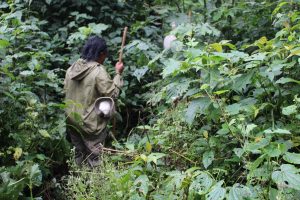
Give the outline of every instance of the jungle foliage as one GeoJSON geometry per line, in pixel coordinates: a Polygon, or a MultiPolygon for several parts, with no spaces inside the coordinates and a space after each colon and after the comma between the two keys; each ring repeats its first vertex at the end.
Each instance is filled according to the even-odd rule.
{"type": "Polygon", "coordinates": [[[127,0],[91,0],[47,0],[43,1],[25,0],[8,0],[0,3],[0,63],[0,137],[0,199],[186,199],[230,200],[255,199],[300,199],[300,154],[299,150],[300,90],[300,48],[299,44],[300,16],[298,0],[210,0],[186,0],[182,1],[160,0],[135,1],[127,0]],[[117,149],[120,153],[104,154],[102,166],[92,170],[73,166],[71,148],[66,138],[66,129],[62,88],[65,71],[71,63],[79,57],[80,47],[90,35],[96,34],[105,38],[108,43],[110,57],[105,63],[112,72],[121,40],[123,26],[130,27],[124,57],[126,68],[124,74],[125,85],[118,101],[118,141],[112,141],[111,148],[117,149]],[[162,50],[163,37],[167,34],[177,35],[169,50],[162,50]],[[173,31],[169,24],[174,21],[178,25],[173,31]],[[65,160],[70,160],[68,167],[65,160]]]}

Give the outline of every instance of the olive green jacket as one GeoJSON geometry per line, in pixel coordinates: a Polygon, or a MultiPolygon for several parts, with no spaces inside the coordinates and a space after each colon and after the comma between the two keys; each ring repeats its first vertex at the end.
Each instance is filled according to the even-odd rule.
{"type": "Polygon", "coordinates": [[[95,113],[94,108],[94,103],[97,98],[102,97],[109,97],[116,98],[118,95],[121,87],[123,83],[120,75],[118,73],[113,80],[111,78],[103,66],[96,62],[92,61],[88,62],[82,59],[78,59],[72,66],[68,68],[65,79],[64,84],[64,88],[66,100],[66,107],[67,121],[68,125],[71,125],[84,134],[99,134],[107,126],[108,120],[100,117],[95,113]]]}

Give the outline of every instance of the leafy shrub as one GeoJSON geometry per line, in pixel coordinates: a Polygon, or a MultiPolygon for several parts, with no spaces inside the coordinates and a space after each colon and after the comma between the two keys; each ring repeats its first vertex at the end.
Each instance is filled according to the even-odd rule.
{"type": "Polygon", "coordinates": [[[0,74],[1,72],[0,103],[1,107],[0,111],[1,161],[1,165],[0,172],[1,176],[0,199],[15,199],[19,196],[25,197],[29,195],[33,198],[34,194],[38,194],[35,188],[42,185],[42,181],[46,181],[48,176],[52,174],[55,167],[62,165],[69,152],[68,144],[65,139],[65,128],[64,115],[58,100],[62,91],[61,86],[61,79],[57,76],[57,72],[61,69],[51,67],[51,50],[50,39],[47,33],[41,31],[39,27],[43,22],[32,16],[28,16],[26,11],[22,10],[22,4],[9,4],[2,4],[4,11],[1,15],[1,25],[0,30],[1,34],[0,45],[1,63],[0,74]]]}

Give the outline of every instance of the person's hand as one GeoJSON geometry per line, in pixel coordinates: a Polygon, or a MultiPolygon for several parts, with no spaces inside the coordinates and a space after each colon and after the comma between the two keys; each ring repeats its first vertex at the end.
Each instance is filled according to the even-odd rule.
{"type": "Polygon", "coordinates": [[[118,62],[115,64],[115,68],[116,72],[117,73],[121,74],[122,73],[124,69],[123,62],[118,62]]]}

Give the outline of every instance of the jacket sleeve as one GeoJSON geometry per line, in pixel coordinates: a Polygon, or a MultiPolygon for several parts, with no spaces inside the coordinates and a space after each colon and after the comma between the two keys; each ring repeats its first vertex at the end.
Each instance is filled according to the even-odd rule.
{"type": "Polygon", "coordinates": [[[98,74],[95,79],[96,81],[96,88],[98,92],[99,92],[101,96],[111,97],[113,98],[117,98],[119,94],[121,88],[123,84],[122,78],[121,75],[117,74],[112,81],[111,79],[107,72],[102,68],[98,74]]]}

